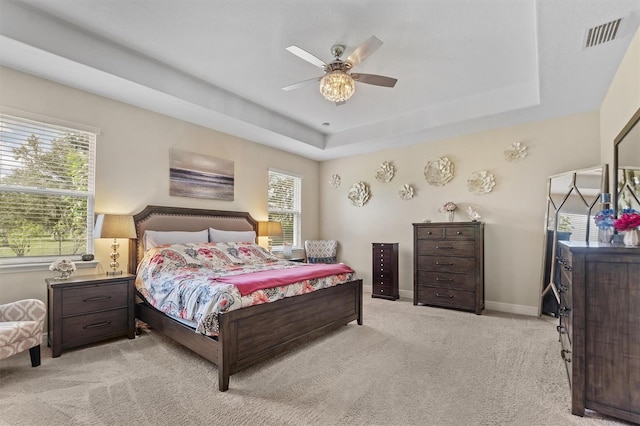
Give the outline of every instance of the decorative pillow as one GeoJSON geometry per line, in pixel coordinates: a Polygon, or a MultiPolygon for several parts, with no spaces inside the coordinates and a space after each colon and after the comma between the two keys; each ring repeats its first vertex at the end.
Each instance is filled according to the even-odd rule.
{"type": "Polygon", "coordinates": [[[206,230],[192,232],[184,231],[157,231],[145,230],[143,238],[144,250],[146,251],[150,249],[161,245],[172,244],[199,243],[208,243],[208,231],[206,230]]]}
{"type": "Polygon", "coordinates": [[[218,230],[213,228],[209,228],[209,241],[217,243],[230,242],[240,242],[255,243],[256,235],[256,231],[228,231],[218,230]]]}

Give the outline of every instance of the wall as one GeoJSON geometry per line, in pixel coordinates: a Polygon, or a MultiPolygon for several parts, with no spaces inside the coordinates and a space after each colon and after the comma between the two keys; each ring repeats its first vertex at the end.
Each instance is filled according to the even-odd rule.
{"type": "MultiPolygon", "coordinates": [[[[319,163],[291,154],[135,107],[44,80],[7,68],[0,67],[0,101],[3,106],[100,128],[101,132],[97,142],[96,186],[95,212],[133,214],[150,204],[212,209],[249,211],[256,220],[265,220],[267,216],[268,169],[271,167],[303,175],[302,190],[304,194],[314,194],[318,185],[319,163]],[[235,161],[235,198],[232,202],[169,196],[169,151],[171,147],[235,161]]],[[[51,275],[48,270],[14,273],[0,272],[0,303],[31,297],[47,301],[45,279],[51,275]]],[[[319,197],[303,195],[303,236],[317,238],[319,231],[319,197]]],[[[96,256],[101,262],[102,270],[108,269],[110,241],[96,239],[96,256]]],[[[120,259],[122,268],[126,270],[126,245],[121,240],[120,259]]],[[[93,270],[82,270],[77,273],[90,274],[93,270]]]]}
{"type": "Polygon", "coordinates": [[[597,165],[600,160],[598,111],[539,122],[337,160],[322,162],[320,181],[321,231],[323,238],[335,238],[341,242],[340,260],[354,267],[367,285],[371,285],[371,242],[399,242],[400,253],[399,266],[401,297],[412,297],[413,275],[413,234],[412,223],[428,219],[435,221],[445,220],[438,208],[448,200],[457,203],[456,221],[467,221],[466,209],[470,205],[478,205],[485,224],[485,299],[488,308],[537,316],[541,277],[544,220],[548,176],[562,172],[597,165]],[[455,164],[455,178],[442,188],[428,185],[422,173],[427,161],[445,156],[455,164]],[[485,169],[495,175],[496,184],[492,192],[484,195],[475,195],[467,191],[466,181],[471,172],[485,169]],[[367,183],[371,189],[371,200],[363,207],[353,207],[347,198],[349,187],[359,181],[367,183]],[[525,160],[515,163],[506,162],[503,152],[515,142],[521,142],[528,147],[529,155],[525,160]],[[396,168],[396,175],[390,183],[379,183],[373,175],[383,161],[390,161],[396,168]],[[411,184],[417,192],[413,200],[406,201],[399,199],[397,191],[404,184],[411,184]],[[342,176],[342,185],[334,190],[327,182],[333,173],[342,176]]]}

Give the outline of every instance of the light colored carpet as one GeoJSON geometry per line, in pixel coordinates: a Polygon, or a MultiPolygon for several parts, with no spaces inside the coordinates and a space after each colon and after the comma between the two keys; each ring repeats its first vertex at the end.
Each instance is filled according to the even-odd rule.
{"type": "Polygon", "coordinates": [[[133,340],[121,339],[65,352],[58,359],[51,358],[50,350],[43,344],[42,365],[36,368],[30,366],[28,351],[0,362],[0,425],[166,425],[170,424],[193,425],[207,424],[250,425],[608,425],[626,424],[591,412],[584,419],[570,414],[570,393],[554,322],[549,320],[487,312],[482,315],[413,305],[410,301],[389,301],[365,297],[363,327],[353,323],[287,354],[232,376],[228,393],[218,392],[216,367],[151,330],[133,340]]]}

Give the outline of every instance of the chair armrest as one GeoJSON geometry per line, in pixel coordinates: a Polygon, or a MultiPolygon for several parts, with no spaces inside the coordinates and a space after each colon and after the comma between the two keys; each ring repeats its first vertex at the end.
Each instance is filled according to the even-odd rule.
{"type": "Polygon", "coordinates": [[[0,305],[0,321],[38,321],[43,323],[46,315],[46,308],[45,303],[37,299],[26,299],[6,304],[0,305]]]}

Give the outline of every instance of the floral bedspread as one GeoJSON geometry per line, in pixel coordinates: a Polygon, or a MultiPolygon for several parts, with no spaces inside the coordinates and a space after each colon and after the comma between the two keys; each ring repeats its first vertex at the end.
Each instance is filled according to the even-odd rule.
{"type": "Polygon", "coordinates": [[[346,273],[315,279],[311,279],[283,286],[264,289],[242,296],[235,285],[224,283],[224,276],[244,274],[261,271],[304,267],[306,265],[277,258],[257,244],[245,243],[187,243],[161,246],[148,250],[138,267],[135,284],[138,291],[149,303],[166,314],[196,323],[196,331],[209,336],[217,336],[219,329],[217,314],[224,312],[264,303],[272,302],[286,297],[290,297],[337,285],[355,279],[355,273],[346,273]]]}

